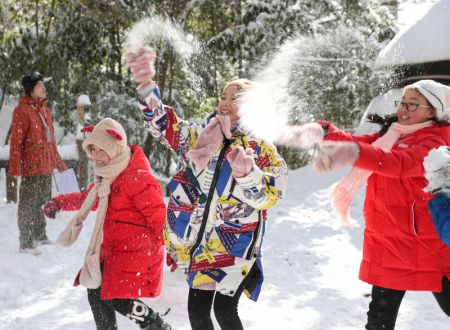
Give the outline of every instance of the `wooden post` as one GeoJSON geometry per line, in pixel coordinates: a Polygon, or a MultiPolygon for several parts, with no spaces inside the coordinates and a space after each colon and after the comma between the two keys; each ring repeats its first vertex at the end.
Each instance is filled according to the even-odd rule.
{"type": "Polygon", "coordinates": [[[85,105],[79,104],[78,104],[76,109],[77,117],[77,123],[83,126],[85,121],[85,105]]]}
{"type": "MultiPolygon", "coordinates": [[[[17,189],[18,181],[15,177],[11,177],[9,174],[9,158],[0,168],[4,167],[5,168],[6,180],[6,202],[9,203],[14,202],[12,203],[17,203],[18,199],[17,194],[17,189]]],[[[12,129],[12,125],[10,125],[5,141],[5,145],[9,144],[10,137],[12,129]]]]}
{"type": "Polygon", "coordinates": [[[85,106],[79,103],[76,110],[77,116],[77,137],[76,141],[79,158],[77,169],[77,173],[79,180],[80,191],[84,191],[87,187],[88,181],[88,160],[87,156],[82,147],[83,139],[83,133],[80,132],[81,128],[83,128],[85,121],[85,106]]]}
{"type": "Polygon", "coordinates": [[[5,166],[6,178],[6,202],[9,203],[17,203],[18,199],[17,198],[17,180],[16,178],[9,175],[9,166],[5,166]]]}

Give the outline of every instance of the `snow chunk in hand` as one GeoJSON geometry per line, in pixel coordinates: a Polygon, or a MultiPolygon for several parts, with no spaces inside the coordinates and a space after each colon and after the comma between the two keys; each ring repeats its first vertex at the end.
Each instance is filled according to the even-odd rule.
{"type": "Polygon", "coordinates": [[[442,189],[446,193],[450,193],[450,149],[446,146],[442,146],[431,150],[428,155],[424,159],[423,164],[425,171],[425,176],[428,181],[428,185],[424,189],[425,192],[432,192],[438,189],[442,189]]]}

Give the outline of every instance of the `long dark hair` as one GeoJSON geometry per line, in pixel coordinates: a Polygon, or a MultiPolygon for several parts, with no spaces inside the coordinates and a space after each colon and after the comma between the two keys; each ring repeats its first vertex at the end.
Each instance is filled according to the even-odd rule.
{"type": "MultiPolygon", "coordinates": [[[[398,121],[398,117],[397,114],[390,114],[383,116],[374,113],[367,115],[367,122],[377,124],[381,126],[381,128],[379,132],[380,136],[384,135],[388,130],[389,128],[393,123],[398,121]]],[[[449,126],[449,125],[448,121],[444,120],[440,120],[436,117],[430,119],[435,122],[439,127],[444,127],[449,126]]]]}
{"type": "Polygon", "coordinates": [[[383,116],[374,113],[367,115],[367,122],[377,124],[381,126],[379,133],[381,136],[385,134],[393,123],[398,121],[398,119],[397,114],[390,114],[383,116]]]}

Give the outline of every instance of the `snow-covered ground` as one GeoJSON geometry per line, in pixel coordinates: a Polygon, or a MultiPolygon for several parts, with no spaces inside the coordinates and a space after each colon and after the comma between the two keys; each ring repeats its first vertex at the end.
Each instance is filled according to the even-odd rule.
{"type": "MultiPolygon", "coordinates": [[[[361,254],[363,224],[362,207],[364,192],[359,193],[352,206],[352,217],[358,221],[360,227],[352,229],[342,227],[329,202],[329,187],[341,177],[343,172],[323,177],[315,174],[309,166],[290,173],[288,193],[285,199],[270,212],[263,250],[265,271],[265,283],[258,303],[254,303],[243,296],[240,303],[240,312],[245,328],[249,330],[272,329],[318,330],[353,329],[362,329],[365,323],[370,291],[370,286],[358,280],[358,273],[361,254]]],[[[86,295],[86,289],[72,287],[73,278],[81,265],[95,217],[92,213],[79,239],[73,247],[67,249],[52,245],[39,247],[41,254],[37,256],[18,253],[17,205],[5,203],[5,174],[1,171],[0,179],[0,329],[27,330],[54,330],[58,329],[85,330],[95,328],[86,295]]],[[[397,323],[397,330],[423,329],[444,330],[449,328],[450,320],[440,310],[432,295],[425,292],[407,292],[401,307],[397,323]]],[[[151,307],[162,313],[171,308],[165,319],[176,329],[189,329],[187,310],[187,296],[188,288],[182,273],[170,273],[166,267],[163,294],[158,298],[145,300],[151,307]]],[[[8,99],[0,113],[0,138],[3,145],[15,102],[8,99]]],[[[70,218],[72,213],[59,214],[55,221],[48,220],[47,230],[49,237],[54,240],[70,218]]],[[[401,25],[406,25],[412,20],[416,20],[419,4],[427,6],[435,0],[427,0],[417,3],[415,12],[401,8],[399,19],[401,25]]],[[[132,321],[118,315],[119,329],[139,329],[132,321]]],[[[412,6],[408,0],[402,0],[401,6],[412,6]]]]}
{"type": "MultiPolygon", "coordinates": [[[[240,303],[240,312],[245,328],[250,330],[271,329],[319,330],[338,329],[360,329],[364,327],[369,300],[370,286],[358,280],[358,274],[362,241],[362,226],[354,229],[343,228],[329,204],[329,187],[341,177],[343,172],[327,176],[317,176],[309,166],[290,173],[290,182],[287,197],[270,212],[263,250],[265,271],[265,283],[257,304],[242,296],[240,303]]],[[[0,329],[43,329],[47,330],[64,329],[95,329],[84,287],[72,287],[72,280],[81,265],[94,219],[92,214],[79,239],[72,248],[65,249],[54,245],[40,247],[41,256],[18,253],[18,231],[16,221],[17,205],[5,203],[5,179],[3,171],[0,177],[0,307],[0,329]]],[[[449,328],[450,320],[440,310],[432,295],[426,292],[407,292],[401,307],[396,329],[424,329],[443,330],[449,328]]],[[[146,299],[147,303],[158,312],[170,311],[165,319],[177,329],[190,329],[187,314],[187,285],[181,273],[170,273],[166,267],[163,295],[156,299],[146,299]]],[[[70,213],[59,215],[55,221],[48,220],[47,231],[50,238],[54,239],[70,218],[70,213]]],[[[364,195],[361,191],[354,201],[351,215],[362,225],[362,204],[364,195]]],[[[118,316],[119,329],[138,329],[137,325],[123,317],[118,316]]]]}

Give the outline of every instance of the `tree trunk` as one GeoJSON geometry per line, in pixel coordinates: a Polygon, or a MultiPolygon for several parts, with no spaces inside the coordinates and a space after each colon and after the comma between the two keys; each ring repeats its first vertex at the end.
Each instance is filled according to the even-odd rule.
{"type": "Polygon", "coordinates": [[[36,35],[36,39],[38,43],[38,50],[39,48],[39,18],[38,14],[39,8],[39,0],[36,0],[35,3],[35,20],[34,24],[35,24],[36,35]]]}
{"type": "Polygon", "coordinates": [[[3,144],[8,145],[9,143],[9,139],[11,135],[12,131],[12,125],[10,125],[10,126],[7,133],[5,140],[5,143],[3,144]]]}
{"type": "Polygon", "coordinates": [[[5,89],[7,88],[4,86],[2,88],[2,95],[0,99],[0,112],[3,108],[3,104],[5,97],[6,93],[5,89]]]}
{"type": "Polygon", "coordinates": [[[121,62],[122,56],[122,44],[120,38],[120,31],[116,31],[116,37],[117,53],[118,71],[118,75],[117,79],[119,91],[120,94],[123,93],[123,80],[122,69],[123,71],[122,64],[122,60],[121,62]]]}
{"type": "MultiPolygon", "coordinates": [[[[238,75],[241,79],[244,73],[243,65],[243,61],[242,46],[240,38],[239,39],[237,44],[238,54],[238,75]]],[[[242,24],[242,7],[241,0],[237,0],[237,13],[236,26],[241,26],[242,24]]]]}

